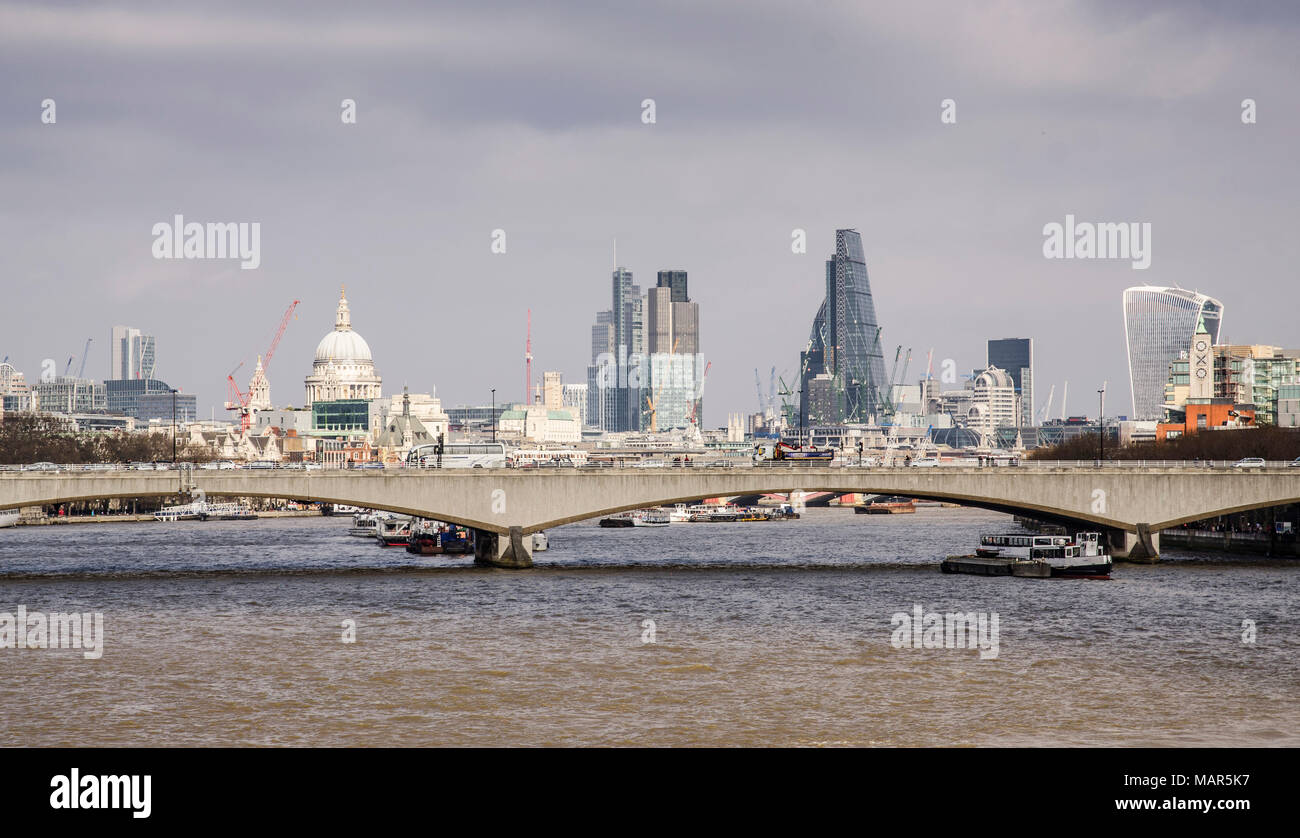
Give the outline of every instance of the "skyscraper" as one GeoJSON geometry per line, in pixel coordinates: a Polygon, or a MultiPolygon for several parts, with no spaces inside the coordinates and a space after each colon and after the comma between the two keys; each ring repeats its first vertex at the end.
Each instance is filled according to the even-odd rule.
{"type": "Polygon", "coordinates": [[[826,263],[824,300],[815,317],[808,345],[801,357],[801,415],[804,423],[868,423],[878,414],[886,382],[880,336],[860,234],[852,229],[836,230],[836,252],[826,263]],[[809,391],[810,382],[823,373],[830,377],[831,409],[810,410],[813,400],[809,391]]]}
{"type": "Polygon", "coordinates": [[[671,289],[671,302],[689,302],[688,285],[688,276],[686,270],[660,270],[657,275],[657,287],[671,289]]]}
{"type": "Polygon", "coordinates": [[[150,379],[154,377],[155,359],[155,340],[153,336],[143,335],[139,329],[123,326],[114,326],[111,331],[110,352],[110,370],[107,378],[111,380],[150,379]]]}
{"type": "Polygon", "coordinates": [[[1034,426],[1033,397],[1033,352],[1032,339],[1024,338],[989,339],[987,354],[987,366],[996,368],[1006,371],[1014,382],[1016,394],[1020,400],[1019,426],[1028,428],[1034,426]]]}
{"type": "Polygon", "coordinates": [[[1175,287],[1138,286],[1124,290],[1123,297],[1126,340],[1131,380],[1132,420],[1162,420],[1165,389],[1171,364],[1187,346],[1202,319],[1213,343],[1218,343],[1223,311],[1222,303],[1204,294],[1175,287]]]}

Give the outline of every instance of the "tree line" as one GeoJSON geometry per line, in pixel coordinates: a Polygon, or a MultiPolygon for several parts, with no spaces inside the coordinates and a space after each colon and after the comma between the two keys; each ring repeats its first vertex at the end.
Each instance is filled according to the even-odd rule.
{"type": "MultiPolygon", "coordinates": [[[[1290,461],[1300,457],[1300,430],[1263,425],[1256,428],[1199,432],[1161,441],[1140,442],[1121,447],[1107,440],[1104,454],[1106,460],[1205,460],[1234,461],[1249,457],[1259,457],[1269,461],[1290,461]]],[[[1094,432],[1053,446],[1037,448],[1027,453],[1026,459],[1051,460],[1097,460],[1100,452],[1099,435],[1094,432]]]]}
{"type": "MultiPolygon", "coordinates": [[[[21,413],[6,415],[0,423],[0,464],[28,464],[39,462],[66,464],[155,462],[171,461],[173,454],[172,436],[167,432],[138,433],[116,432],[76,432],[70,422],[49,414],[21,413]]],[[[204,462],[214,459],[211,451],[204,446],[191,444],[178,438],[175,457],[180,462],[204,462]]]]}

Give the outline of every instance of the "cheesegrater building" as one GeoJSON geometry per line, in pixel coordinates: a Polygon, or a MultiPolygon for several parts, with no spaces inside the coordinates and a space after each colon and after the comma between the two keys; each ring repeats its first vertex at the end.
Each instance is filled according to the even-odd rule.
{"type": "Polygon", "coordinates": [[[815,317],[807,347],[801,355],[801,423],[805,426],[814,424],[865,423],[875,420],[884,405],[886,383],[880,333],[868,276],[860,234],[852,229],[836,230],[836,252],[825,264],[825,297],[815,317]]]}

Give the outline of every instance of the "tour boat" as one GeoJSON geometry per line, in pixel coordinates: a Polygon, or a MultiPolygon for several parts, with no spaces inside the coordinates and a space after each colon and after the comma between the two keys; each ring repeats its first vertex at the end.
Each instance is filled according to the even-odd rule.
{"type": "Polygon", "coordinates": [[[975,557],[950,557],[950,561],[965,558],[981,559],[980,565],[999,562],[1013,564],[1028,562],[1046,563],[1053,577],[1109,578],[1112,570],[1112,558],[1107,553],[1100,532],[1081,532],[1072,537],[1061,535],[1009,534],[982,536],[975,557]]]}
{"type": "Polygon", "coordinates": [[[375,537],[380,546],[385,547],[406,546],[409,542],[412,526],[412,520],[408,518],[393,517],[379,520],[375,537]]]}
{"type": "Polygon", "coordinates": [[[914,499],[898,496],[877,496],[869,503],[855,506],[855,514],[903,514],[916,513],[916,503],[914,499]]]}
{"type": "Polygon", "coordinates": [[[18,523],[20,516],[20,509],[13,509],[0,510],[0,528],[14,527],[18,523]]]}
{"type": "Polygon", "coordinates": [[[610,528],[644,527],[666,526],[671,522],[669,513],[653,510],[637,510],[629,512],[625,512],[599,520],[599,526],[610,528]]]}
{"type": "Polygon", "coordinates": [[[668,513],[655,510],[642,510],[633,514],[633,525],[637,527],[643,527],[666,526],[670,525],[670,516],[668,513]]]}
{"type": "Polygon", "coordinates": [[[378,522],[379,518],[375,513],[369,512],[362,512],[353,516],[352,526],[349,530],[348,534],[352,536],[368,538],[374,538],[377,532],[378,522]]]}

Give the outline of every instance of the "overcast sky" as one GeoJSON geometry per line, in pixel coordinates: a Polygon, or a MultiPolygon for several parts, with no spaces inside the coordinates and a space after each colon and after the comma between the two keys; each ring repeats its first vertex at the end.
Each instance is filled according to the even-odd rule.
{"type": "Polygon", "coordinates": [[[35,381],[47,356],[62,366],[93,336],[87,374],[107,375],[110,326],[125,323],[157,336],[157,376],[198,396],[202,416],[225,399],[225,375],[242,360],[241,385],[292,299],[302,301],[269,370],[273,401],[301,406],[315,345],[332,327],[339,286],[346,282],[356,330],[369,341],[387,393],[436,389],[445,406],[522,396],[526,309],[532,307],[534,370],[561,369],[568,381],[584,381],[595,311],[609,307],[612,243],[644,289],[659,268],[686,268],[700,311],[703,352],[711,363],[705,423],[724,425],[727,412],[757,410],[753,368],[796,376],[837,226],[861,231],[889,368],[898,343],[915,351],[909,380],[922,372],[928,350],[965,372],[984,363],[987,338],[1034,337],[1040,406],[1050,386],[1070,380],[1069,413],[1096,413],[1096,389],[1109,380],[1108,414],[1130,411],[1120,292],[1132,284],[1176,284],[1215,295],[1225,303],[1224,334],[1230,341],[1300,346],[1298,13],[1295,4],[718,2],[600,4],[523,2],[268,4],[233,0],[219,3],[0,3],[0,284],[0,352],[35,381]],[[153,259],[151,227],[179,212],[188,220],[261,222],[261,264],[153,259]],[[1042,227],[1071,213],[1081,220],[1151,223],[1151,268],[1135,271],[1127,261],[1047,261],[1042,227]],[[808,254],[791,253],[792,229],[808,230],[808,254]],[[357,124],[341,123],[342,99],[357,101],[357,124]],[[1257,124],[1242,124],[1242,99],[1257,101],[1257,124]],[[41,124],[42,100],[56,100],[57,123],[41,124]],[[941,102],[955,99],[957,124],[941,123],[941,102]],[[507,253],[491,253],[493,229],[507,231],[507,253]],[[657,123],[643,125],[641,102],[655,99],[657,123]]]}

